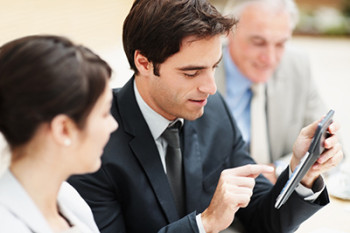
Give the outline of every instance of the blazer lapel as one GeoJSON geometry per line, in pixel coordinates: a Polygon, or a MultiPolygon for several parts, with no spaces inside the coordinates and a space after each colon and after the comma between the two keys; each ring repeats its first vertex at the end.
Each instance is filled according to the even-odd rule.
{"type": "Polygon", "coordinates": [[[136,101],[133,86],[134,77],[117,93],[118,106],[120,110],[121,122],[123,124],[125,131],[134,137],[130,140],[129,144],[137,159],[138,159],[146,174],[157,198],[169,222],[172,222],[180,218],[176,210],[175,202],[171,195],[168,194],[172,192],[161,162],[159,153],[153,138],[146,122],[144,119],[136,101]]]}
{"type": "Polygon", "coordinates": [[[282,151],[283,143],[282,141],[285,135],[281,135],[281,129],[283,124],[285,124],[284,119],[284,112],[279,111],[279,106],[281,106],[281,102],[285,101],[280,97],[285,95],[282,92],[285,90],[282,85],[284,85],[278,77],[279,74],[275,72],[267,84],[267,119],[268,123],[269,141],[275,143],[272,147],[270,142],[270,151],[272,156],[272,160],[278,159],[282,151]]]}
{"type": "Polygon", "coordinates": [[[59,205],[60,211],[70,222],[74,226],[78,227],[78,228],[81,232],[88,233],[93,233],[92,230],[87,227],[83,222],[79,220],[69,208],[69,207],[64,205],[64,204],[59,202],[59,205]]]}
{"type": "Polygon", "coordinates": [[[201,158],[199,145],[197,132],[193,125],[190,121],[185,121],[184,126],[184,132],[183,132],[185,140],[184,141],[184,151],[183,155],[185,180],[186,188],[186,203],[187,211],[190,212],[200,209],[200,206],[197,206],[196,203],[201,203],[197,200],[200,200],[200,194],[202,190],[202,168],[201,166],[202,162],[202,158],[201,158]]]}
{"type": "Polygon", "coordinates": [[[0,204],[6,207],[10,213],[11,213],[27,226],[31,231],[39,233],[48,233],[52,232],[52,231],[47,222],[37,207],[20,184],[12,174],[10,171],[6,171],[3,176],[0,180],[0,186],[2,190],[7,190],[4,192],[0,192],[0,204]]]}

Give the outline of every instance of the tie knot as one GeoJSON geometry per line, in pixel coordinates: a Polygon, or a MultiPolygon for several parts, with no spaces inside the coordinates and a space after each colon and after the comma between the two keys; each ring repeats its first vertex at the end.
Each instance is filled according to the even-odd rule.
{"type": "Polygon", "coordinates": [[[174,148],[180,148],[179,130],[181,126],[181,123],[182,122],[178,121],[173,124],[169,125],[165,130],[162,135],[163,138],[167,141],[168,145],[174,148]]]}
{"type": "Polygon", "coordinates": [[[253,83],[251,86],[251,88],[253,95],[259,96],[263,95],[265,88],[265,83],[253,83]]]}

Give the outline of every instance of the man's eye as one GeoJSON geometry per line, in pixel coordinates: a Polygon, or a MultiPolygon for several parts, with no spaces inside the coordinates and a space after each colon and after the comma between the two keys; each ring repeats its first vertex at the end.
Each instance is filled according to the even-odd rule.
{"type": "Polygon", "coordinates": [[[262,42],[254,42],[252,43],[256,46],[264,46],[264,43],[262,42]]]}
{"type": "Polygon", "coordinates": [[[261,46],[265,45],[265,42],[261,40],[252,40],[252,44],[256,46],[261,46]]]}
{"type": "Polygon", "coordinates": [[[189,77],[193,78],[193,77],[197,76],[198,72],[194,72],[196,73],[185,73],[183,74],[187,77],[189,77]]]}

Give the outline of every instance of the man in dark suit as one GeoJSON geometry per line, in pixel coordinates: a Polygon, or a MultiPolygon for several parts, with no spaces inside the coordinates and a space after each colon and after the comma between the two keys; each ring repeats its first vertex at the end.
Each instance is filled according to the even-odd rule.
{"type": "MultiPolygon", "coordinates": [[[[327,150],[304,178],[297,190],[279,210],[274,208],[274,203],[284,184],[308,148],[318,122],[315,122],[304,129],[296,141],[294,153],[289,168],[285,170],[274,186],[259,174],[263,172],[272,172],[268,166],[255,164],[247,152],[242,136],[223,99],[216,91],[214,71],[221,58],[221,36],[227,34],[235,23],[233,19],[223,17],[209,2],[202,0],[139,0],[134,3],[124,23],[123,34],[124,49],[135,74],[123,88],[113,91],[112,114],[119,123],[119,129],[112,135],[102,157],[102,167],[97,173],[72,177],[70,181],[92,208],[96,222],[102,232],[127,232],[131,233],[154,232],[218,232],[227,228],[237,218],[248,232],[292,232],[306,219],[329,202],[327,193],[320,173],[338,163],[343,156],[335,134],[339,126],[334,123],[328,130],[334,135],[325,141],[327,150]],[[172,166],[180,169],[177,182],[183,188],[175,187],[168,161],[172,144],[162,133],[169,125],[173,126],[180,122],[181,166],[172,166]]],[[[172,156],[180,154],[173,151],[172,156]]]]}

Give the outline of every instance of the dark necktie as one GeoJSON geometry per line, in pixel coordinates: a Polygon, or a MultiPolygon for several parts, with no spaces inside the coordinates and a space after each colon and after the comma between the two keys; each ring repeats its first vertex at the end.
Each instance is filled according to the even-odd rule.
{"type": "Polygon", "coordinates": [[[180,143],[179,130],[181,126],[181,122],[177,121],[176,123],[169,127],[163,132],[162,137],[166,140],[168,144],[165,158],[166,164],[167,175],[172,191],[175,200],[178,213],[181,218],[185,215],[184,189],[183,184],[182,159],[180,143]]]}

